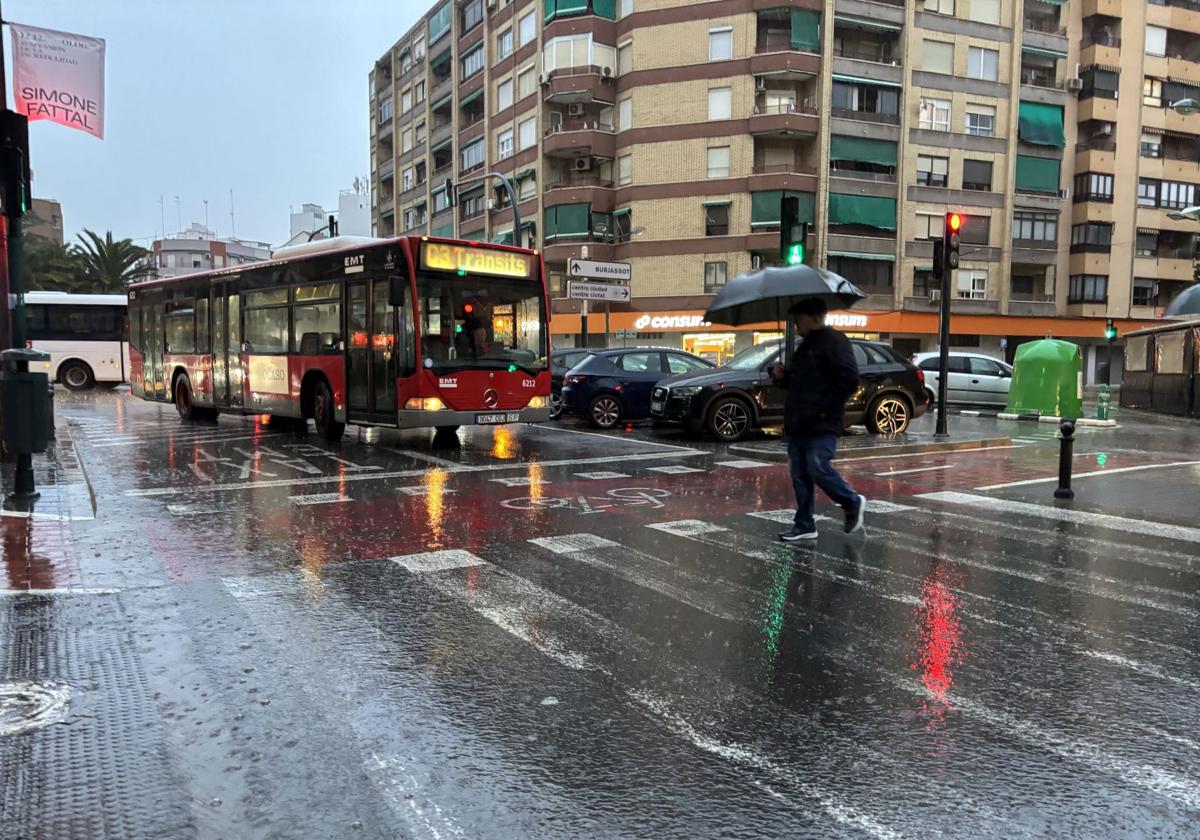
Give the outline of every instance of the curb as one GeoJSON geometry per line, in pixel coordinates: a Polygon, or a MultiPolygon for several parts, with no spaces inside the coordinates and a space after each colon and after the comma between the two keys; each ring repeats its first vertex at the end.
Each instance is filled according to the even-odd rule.
{"type": "MultiPolygon", "coordinates": [[[[985,449],[1012,446],[1012,437],[994,437],[952,441],[937,441],[855,448],[841,449],[837,452],[836,461],[858,461],[900,455],[957,451],[971,449],[985,449]]],[[[789,461],[786,450],[772,451],[749,446],[735,444],[728,447],[731,452],[735,451],[756,457],[785,462],[789,461]]]]}
{"type": "Polygon", "coordinates": [[[1063,419],[1072,419],[1077,426],[1085,426],[1107,428],[1114,428],[1118,425],[1114,419],[1101,420],[1090,418],[1065,418],[1058,416],[1049,416],[1029,414],[1019,414],[996,411],[982,410],[962,410],[957,413],[966,416],[1030,422],[1061,423],[1063,419]]]}

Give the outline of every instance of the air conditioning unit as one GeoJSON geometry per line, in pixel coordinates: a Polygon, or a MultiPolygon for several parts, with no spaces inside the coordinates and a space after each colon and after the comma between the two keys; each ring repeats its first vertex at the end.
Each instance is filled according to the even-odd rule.
{"type": "Polygon", "coordinates": [[[1065,188],[1058,191],[1058,198],[1063,200],[1068,199],[1070,195],[1070,190],[1065,188]]]}
{"type": "Polygon", "coordinates": [[[587,156],[576,159],[574,162],[574,167],[575,171],[590,171],[592,164],[592,160],[590,156],[587,156]]]}
{"type": "Polygon", "coordinates": [[[762,259],[761,255],[755,254],[751,256],[751,270],[758,270],[762,268],[762,259]]]}
{"type": "Polygon", "coordinates": [[[610,66],[603,66],[601,70],[601,74],[603,78],[608,79],[612,78],[614,74],[614,69],[610,66]]]}
{"type": "Polygon", "coordinates": [[[574,117],[584,116],[585,111],[585,107],[583,103],[570,103],[568,106],[568,115],[574,117]]]}
{"type": "Polygon", "coordinates": [[[497,4],[497,0],[486,0],[486,6],[488,10],[494,10],[497,4]]]}
{"type": "Polygon", "coordinates": [[[548,74],[544,73],[540,73],[538,76],[538,81],[539,85],[544,86],[548,84],[550,80],[548,74]]]}
{"type": "Polygon", "coordinates": [[[929,301],[934,302],[940,301],[941,297],[941,289],[934,289],[929,291],[929,301]]]}
{"type": "Polygon", "coordinates": [[[489,198],[486,203],[487,209],[489,211],[493,211],[497,209],[497,200],[494,198],[489,198]]]}
{"type": "Polygon", "coordinates": [[[765,77],[761,76],[755,76],[755,86],[756,90],[766,90],[766,81],[765,77]]]}
{"type": "Polygon", "coordinates": [[[1078,93],[1083,90],[1083,80],[1078,77],[1073,77],[1065,80],[1064,85],[1065,89],[1069,92],[1078,93]]]}
{"type": "Polygon", "coordinates": [[[1103,135],[1112,135],[1115,126],[1111,123],[1104,123],[1101,127],[1099,133],[1103,135]]]}

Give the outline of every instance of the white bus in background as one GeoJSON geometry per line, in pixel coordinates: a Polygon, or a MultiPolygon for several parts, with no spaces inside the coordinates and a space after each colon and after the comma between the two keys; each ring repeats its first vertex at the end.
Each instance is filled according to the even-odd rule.
{"type": "Polygon", "coordinates": [[[127,300],[124,295],[69,294],[62,292],[29,292],[25,294],[28,346],[51,354],[48,371],[51,381],[58,381],[70,390],[85,390],[99,384],[110,388],[128,380],[129,364],[127,300]]]}

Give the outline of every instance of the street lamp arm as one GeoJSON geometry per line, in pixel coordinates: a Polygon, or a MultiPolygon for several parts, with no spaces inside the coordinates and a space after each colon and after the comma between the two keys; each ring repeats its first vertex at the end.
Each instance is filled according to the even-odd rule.
{"type": "Polygon", "coordinates": [[[500,172],[487,172],[468,181],[458,183],[460,190],[464,185],[491,177],[499,180],[508,192],[513,211],[514,221],[514,243],[520,246],[521,236],[521,218],[518,203],[518,196],[513,184],[509,178],[500,172]]]}

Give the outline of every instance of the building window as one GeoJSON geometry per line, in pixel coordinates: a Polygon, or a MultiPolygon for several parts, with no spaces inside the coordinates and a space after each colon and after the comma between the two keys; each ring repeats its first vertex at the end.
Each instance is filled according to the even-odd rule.
{"type": "Polygon", "coordinates": [[[497,160],[503,160],[512,156],[514,152],[514,134],[512,129],[506,129],[497,136],[497,160]]]}
{"type": "Polygon", "coordinates": [[[461,76],[464,79],[482,70],[484,65],[484,50],[482,42],[461,58],[461,76]]]}
{"type": "Polygon", "coordinates": [[[1191,184],[1164,181],[1160,183],[1159,200],[1159,206],[1166,209],[1182,209],[1195,205],[1195,186],[1191,184]]]}
{"type": "Polygon", "coordinates": [[[733,56],[732,28],[727,28],[709,29],[709,61],[731,60],[733,56]]]}
{"type": "Polygon", "coordinates": [[[426,138],[426,123],[423,119],[414,126],[414,146],[419,146],[425,142],[426,138]]]}
{"type": "Polygon", "coordinates": [[[392,97],[388,97],[380,101],[378,112],[378,119],[380,123],[384,123],[391,119],[393,115],[393,101],[392,97]]]}
{"type": "Polygon", "coordinates": [[[828,270],[843,277],[853,277],[855,284],[867,292],[890,294],[893,284],[894,261],[888,260],[879,260],[830,255],[827,260],[828,270]]]}
{"type": "Polygon", "coordinates": [[[410,50],[405,49],[401,51],[400,56],[401,73],[406,73],[412,68],[413,62],[410,50]]]}
{"type": "Polygon", "coordinates": [[[919,213],[915,215],[914,240],[939,240],[943,237],[944,215],[919,213]]]}
{"type": "Polygon", "coordinates": [[[401,94],[401,115],[406,113],[413,107],[413,94],[411,88],[405,88],[401,94]]]}
{"type": "Polygon", "coordinates": [[[941,282],[940,277],[936,275],[930,270],[924,270],[920,268],[914,268],[913,277],[913,296],[922,298],[930,297],[932,292],[940,289],[941,282]]]}
{"type": "Polygon", "coordinates": [[[979,22],[997,25],[1000,23],[1000,0],[971,0],[968,11],[970,19],[979,22]]]}
{"type": "Polygon", "coordinates": [[[632,42],[626,42],[618,46],[617,51],[617,74],[621,75],[629,73],[633,68],[633,51],[632,42]]]}
{"type": "Polygon", "coordinates": [[[1153,208],[1158,206],[1159,186],[1159,182],[1151,179],[1139,179],[1138,186],[1138,205],[1140,206],[1153,208]]]}
{"type": "Polygon", "coordinates": [[[537,141],[536,132],[536,118],[531,117],[521,122],[518,127],[519,145],[520,149],[523,150],[535,145],[537,141]]]}
{"type": "Polygon", "coordinates": [[[632,98],[626,98],[619,101],[618,106],[618,124],[617,128],[621,131],[632,129],[632,98]]]}
{"type": "Polygon", "coordinates": [[[425,39],[423,35],[414,40],[412,48],[412,54],[414,62],[418,62],[424,59],[426,54],[425,45],[425,39]]]}
{"type": "Polygon", "coordinates": [[[1162,136],[1160,135],[1143,132],[1141,138],[1140,153],[1142,157],[1158,159],[1162,157],[1162,136]]]}
{"type": "Polygon", "coordinates": [[[953,74],[954,43],[924,39],[922,47],[922,70],[949,75],[953,74]]]}
{"type": "Polygon", "coordinates": [[[1153,306],[1157,294],[1156,281],[1152,279],[1147,279],[1135,278],[1133,282],[1132,295],[1132,306],[1146,307],[1153,306]]]}
{"type": "Polygon", "coordinates": [[[730,176],[730,160],[731,148],[727,146],[707,148],[707,178],[725,178],[730,176]]]}
{"type": "Polygon", "coordinates": [[[920,101],[919,120],[919,129],[942,131],[949,131],[951,114],[951,102],[947,100],[926,97],[922,97],[920,101]]]}
{"type": "Polygon", "coordinates": [[[962,188],[965,190],[988,191],[992,190],[992,177],[993,165],[991,161],[964,159],[963,166],[962,188]]]}
{"type": "Polygon", "coordinates": [[[513,82],[511,78],[502,81],[497,84],[496,111],[502,111],[513,106],[513,82]]]}
{"type": "Polygon", "coordinates": [[[713,293],[719,290],[725,286],[727,275],[727,262],[723,261],[717,262],[706,262],[704,266],[704,287],[705,293],[713,293]]]}
{"type": "Polygon", "coordinates": [[[631,210],[624,210],[613,213],[614,238],[617,243],[621,243],[630,242],[632,235],[632,215],[631,210]]]}
{"type": "Polygon", "coordinates": [[[924,11],[951,16],[955,14],[955,7],[954,0],[925,0],[924,5],[924,11]]]}
{"type": "Polygon", "coordinates": [[[1013,240],[1057,243],[1057,214],[1041,212],[1025,211],[1016,211],[1013,215],[1013,240]]]}
{"type": "Polygon", "coordinates": [[[477,190],[468,196],[463,197],[460,206],[460,218],[463,220],[468,220],[482,215],[486,208],[485,190],[477,190]]]}
{"type": "Polygon", "coordinates": [[[710,88],[708,92],[708,120],[726,120],[732,118],[732,89],[728,86],[718,88],[710,88]]]}
{"type": "Polygon", "coordinates": [[[623,186],[632,183],[632,155],[627,154],[619,157],[617,161],[618,175],[618,185],[623,186]]]}
{"type": "Polygon", "coordinates": [[[401,152],[406,153],[412,150],[413,146],[413,129],[406,129],[402,132],[401,139],[401,152]]]}
{"type": "Polygon", "coordinates": [[[468,0],[467,4],[462,8],[461,15],[461,32],[465,33],[483,21],[483,0],[468,0]]]}
{"type": "Polygon", "coordinates": [[[980,300],[987,300],[987,284],[988,272],[984,270],[958,270],[956,280],[956,296],[961,299],[980,300]]]}
{"type": "Polygon", "coordinates": [[[532,177],[527,177],[519,180],[517,184],[518,194],[519,201],[525,201],[535,197],[536,193],[536,180],[532,177]]]}
{"type": "Polygon", "coordinates": [[[896,123],[899,111],[899,88],[882,87],[874,85],[846,83],[834,80],[832,95],[832,105],[835,116],[843,116],[863,114],[871,114],[883,116],[885,122],[896,123]]]}
{"type": "Polygon", "coordinates": [[[968,78],[996,81],[998,77],[999,51],[977,47],[970,47],[968,54],[968,78]]]}
{"type": "Polygon", "coordinates": [[[917,164],[917,183],[922,185],[938,187],[946,187],[948,183],[948,170],[949,158],[926,155],[918,155],[917,164]]]}
{"type": "Polygon", "coordinates": [[[511,29],[507,29],[497,35],[497,50],[496,59],[501,60],[512,54],[514,48],[513,33],[511,29]]]}
{"type": "Polygon", "coordinates": [[[523,99],[528,96],[532,95],[536,90],[536,67],[530,66],[519,73],[517,79],[517,95],[519,99],[523,99]]]}
{"type": "Polygon", "coordinates": [[[965,130],[968,135],[992,137],[995,133],[995,119],[996,109],[992,106],[968,104],[966,113],[965,130]]]}
{"type": "Polygon", "coordinates": [[[1147,25],[1145,32],[1145,54],[1153,56],[1166,56],[1167,29],[1160,27],[1147,25]]]}
{"type": "Polygon", "coordinates": [[[634,0],[620,0],[620,7],[619,11],[620,17],[625,17],[632,14],[634,9],[634,0]]]}
{"type": "Polygon", "coordinates": [[[990,246],[990,217],[972,212],[964,218],[961,234],[961,243],[981,246],[990,246]]]}
{"type": "Polygon", "coordinates": [[[435,214],[450,208],[450,194],[448,190],[444,189],[439,189],[434,191],[432,195],[433,207],[433,211],[435,214]]]}
{"type": "Polygon", "coordinates": [[[590,33],[554,38],[546,44],[543,51],[543,69],[547,72],[562,70],[578,67],[586,67],[592,65],[592,42],[590,33]]]}
{"type": "Polygon", "coordinates": [[[460,171],[465,172],[471,170],[483,165],[485,154],[485,144],[482,137],[464,147],[461,152],[460,171]]]}
{"type": "Polygon", "coordinates": [[[1150,77],[1145,77],[1143,89],[1143,104],[1154,107],[1163,107],[1162,92],[1162,80],[1150,77]]]}
{"type": "Polygon", "coordinates": [[[1102,304],[1107,302],[1107,291],[1108,275],[1094,275],[1083,274],[1069,276],[1068,304],[1087,303],[1098,303],[1102,304]]]}
{"type": "Polygon", "coordinates": [[[414,96],[414,104],[422,104],[425,100],[425,96],[426,84],[424,80],[422,80],[415,83],[413,90],[414,96]]]}
{"type": "Polygon", "coordinates": [[[705,237],[729,235],[729,203],[705,205],[702,209],[704,213],[705,227],[705,237]]]}
{"type": "Polygon", "coordinates": [[[1156,258],[1157,252],[1158,232],[1140,231],[1136,233],[1135,246],[1135,256],[1145,258],[1156,258]]]}
{"type": "Polygon", "coordinates": [[[402,174],[402,191],[406,191],[412,189],[415,185],[413,168],[406,168],[402,174]]]}
{"type": "Polygon", "coordinates": [[[1108,253],[1111,249],[1112,233],[1113,225],[1109,223],[1089,222],[1072,226],[1071,253],[1108,253]]]}
{"type": "Polygon", "coordinates": [[[518,24],[518,31],[519,43],[522,47],[533,41],[536,36],[536,23],[535,10],[531,10],[521,17],[518,24]]]}
{"type": "Polygon", "coordinates": [[[1075,176],[1074,190],[1075,194],[1074,199],[1076,203],[1085,201],[1112,202],[1113,198],[1113,175],[1098,173],[1081,173],[1075,176]]]}

